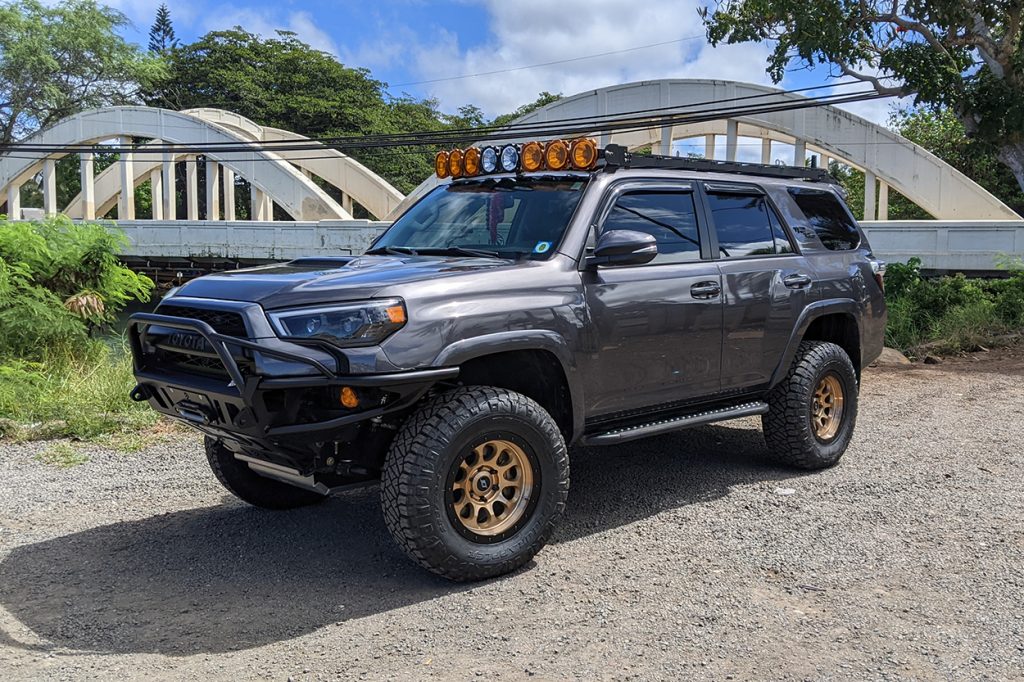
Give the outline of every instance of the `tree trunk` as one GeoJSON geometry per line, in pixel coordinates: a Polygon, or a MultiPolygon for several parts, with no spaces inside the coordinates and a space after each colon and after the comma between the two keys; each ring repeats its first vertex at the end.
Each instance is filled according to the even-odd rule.
{"type": "Polygon", "coordinates": [[[998,159],[1010,169],[1022,190],[1024,192],[1024,143],[1006,143],[998,148],[998,159]]]}

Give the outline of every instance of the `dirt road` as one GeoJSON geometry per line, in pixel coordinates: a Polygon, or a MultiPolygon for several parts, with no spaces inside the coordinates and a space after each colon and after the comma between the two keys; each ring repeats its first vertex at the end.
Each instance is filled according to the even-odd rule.
{"type": "Polygon", "coordinates": [[[1024,358],[1005,354],[938,365],[866,372],[855,442],[838,468],[808,475],[767,465],[757,421],[745,420],[617,447],[573,452],[571,504],[557,537],[528,568],[508,577],[465,587],[434,578],[406,562],[387,537],[374,488],[342,495],[315,509],[272,513],[249,508],[225,495],[207,469],[196,437],[179,435],[132,455],[85,446],[89,462],[61,470],[34,458],[47,444],[0,444],[0,678],[11,679],[522,679],[904,679],[1020,678],[1024,673],[1024,358]]]}

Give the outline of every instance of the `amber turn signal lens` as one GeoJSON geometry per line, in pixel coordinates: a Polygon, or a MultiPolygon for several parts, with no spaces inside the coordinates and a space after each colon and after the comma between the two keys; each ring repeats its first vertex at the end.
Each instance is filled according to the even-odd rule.
{"type": "Polygon", "coordinates": [[[560,140],[556,140],[547,143],[545,150],[545,159],[546,165],[549,170],[563,170],[567,168],[569,164],[569,145],[564,141],[560,140]]]}
{"type": "Polygon", "coordinates": [[[481,153],[479,149],[475,147],[473,147],[466,150],[465,153],[463,163],[465,175],[470,176],[474,176],[480,174],[480,167],[481,153]]]}
{"type": "Polygon", "coordinates": [[[350,409],[358,407],[359,403],[359,399],[355,390],[347,385],[341,388],[340,397],[340,402],[343,407],[350,409]]]}
{"type": "Polygon", "coordinates": [[[463,176],[463,160],[464,154],[462,150],[458,149],[455,149],[449,152],[448,161],[448,166],[451,177],[456,178],[463,176]]]}
{"type": "Polygon", "coordinates": [[[406,322],[406,315],[405,308],[401,305],[394,305],[385,309],[384,311],[388,318],[389,322],[396,324],[402,324],[406,322]]]}
{"type": "Polygon", "coordinates": [[[532,172],[540,170],[543,166],[543,160],[544,158],[543,149],[540,143],[535,141],[524,144],[521,151],[521,161],[522,167],[525,172],[532,172]]]}
{"type": "Polygon", "coordinates": [[[588,170],[596,164],[597,160],[597,146],[594,140],[587,138],[582,138],[572,141],[570,151],[573,168],[580,170],[588,170]]]}
{"type": "Polygon", "coordinates": [[[449,155],[447,151],[439,151],[435,157],[435,171],[437,176],[442,179],[448,177],[449,173],[448,163],[449,159],[449,155]]]}

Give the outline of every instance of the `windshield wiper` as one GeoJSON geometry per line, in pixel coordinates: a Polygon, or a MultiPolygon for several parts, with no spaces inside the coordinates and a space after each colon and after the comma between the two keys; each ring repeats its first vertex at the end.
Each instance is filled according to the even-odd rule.
{"type": "Polygon", "coordinates": [[[405,246],[394,246],[388,245],[386,246],[372,249],[365,252],[366,255],[379,255],[383,254],[394,255],[411,255],[415,256],[419,254],[416,248],[405,246]]]}
{"type": "Polygon", "coordinates": [[[496,251],[457,246],[449,246],[447,247],[434,247],[420,249],[425,253],[434,253],[444,255],[457,255],[475,257],[498,258],[503,258],[502,254],[496,251]]]}

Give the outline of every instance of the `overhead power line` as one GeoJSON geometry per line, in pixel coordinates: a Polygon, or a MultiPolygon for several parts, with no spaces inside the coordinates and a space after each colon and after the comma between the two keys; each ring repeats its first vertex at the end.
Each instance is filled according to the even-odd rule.
{"type": "MultiPolygon", "coordinates": [[[[357,138],[363,141],[419,139],[428,133],[433,137],[449,137],[456,141],[464,139],[478,139],[480,135],[495,132],[505,133],[510,136],[526,135],[537,129],[542,129],[563,123],[583,123],[587,121],[604,121],[610,118],[606,115],[593,115],[498,126],[481,126],[466,128],[445,128],[441,130],[355,136],[337,136],[292,140],[205,142],[203,146],[211,149],[258,145],[265,149],[276,148],[283,150],[295,149],[317,142],[327,145],[347,143],[357,138]]],[[[727,103],[759,99],[852,85],[863,85],[860,81],[850,80],[827,85],[772,91],[737,97],[691,102],[685,104],[623,111],[615,113],[616,118],[633,115],[648,116],[671,111],[680,113],[700,107],[710,106],[720,108],[727,103]]],[[[0,153],[8,146],[26,150],[36,148],[49,148],[53,146],[37,143],[13,143],[9,145],[0,145],[0,153]]],[[[168,143],[149,145],[149,151],[174,150],[186,143],[168,143]]],[[[95,147],[95,143],[66,144],[68,150],[89,150],[95,147]]],[[[813,96],[809,99],[816,99],[841,96],[839,92],[828,95],[813,96]]],[[[109,150],[120,147],[108,145],[103,148],[109,150]]],[[[870,89],[859,92],[869,93],[870,89]]]]}
{"type": "Polygon", "coordinates": [[[850,93],[838,93],[798,99],[727,107],[721,104],[790,93],[774,92],[715,101],[702,102],[683,107],[665,107],[635,111],[608,117],[588,116],[525,124],[503,128],[494,127],[420,132],[373,136],[325,138],[282,142],[287,144],[261,142],[191,143],[158,143],[144,147],[88,144],[52,145],[37,143],[2,145],[0,151],[23,152],[32,151],[41,154],[82,152],[153,154],[168,152],[179,154],[281,152],[317,151],[326,147],[337,150],[356,149],[375,149],[408,146],[443,146],[466,141],[475,142],[501,141],[529,136],[541,137],[568,136],[599,132],[628,132],[662,126],[699,122],[820,106],[864,101],[887,97],[868,90],[850,93]]]}

